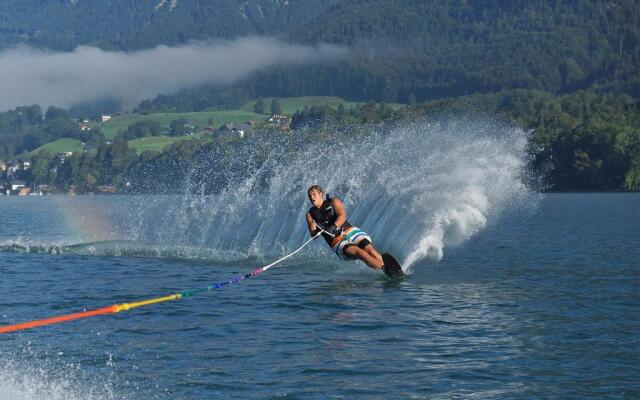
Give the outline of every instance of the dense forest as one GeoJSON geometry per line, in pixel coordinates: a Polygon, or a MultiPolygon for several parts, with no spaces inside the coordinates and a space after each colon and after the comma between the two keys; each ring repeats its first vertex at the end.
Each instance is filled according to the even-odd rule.
{"type": "Polygon", "coordinates": [[[348,99],[409,103],[470,94],[496,92],[511,89],[534,89],[556,94],[563,94],[585,89],[628,94],[635,97],[640,96],[640,2],[626,0],[612,1],[453,1],[385,0],[351,1],[343,0],[305,25],[292,28],[290,38],[304,44],[333,43],[350,46],[352,58],[339,64],[291,68],[277,67],[257,74],[236,87],[224,89],[213,86],[184,91],[173,96],[163,96],[142,105],[143,109],[192,111],[206,107],[220,107],[226,104],[234,105],[233,99],[243,95],[253,98],[260,96],[337,95],[348,99]]]}
{"type": "Polygon", "coordinates": [[[222,0],[210,1],[188,0],[121,0],[115,1],[93,0],[0,0],[0,49],[13,47],[20,44],[55,50],[71,50],[80,45],[95,46],[107,50],[121,50],[126,51],[142,49],[163,45],[179,45],[194,40],[227,39],[250,35],[281,35],[293,26],[306,23],[334,4],[337,0],[297,0],[293,1],[277,0],[222,0]]]}

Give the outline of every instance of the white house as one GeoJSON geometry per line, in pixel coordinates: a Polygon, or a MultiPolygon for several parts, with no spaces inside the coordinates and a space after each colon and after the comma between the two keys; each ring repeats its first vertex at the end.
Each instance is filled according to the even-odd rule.
{"type": "Polygon", "coordinates": [[[25,182],[23,181],[11,181],[10,183],[11,187],[11,191],[16,191],[20,189],[21,188],[25,187],[25,182]]]}

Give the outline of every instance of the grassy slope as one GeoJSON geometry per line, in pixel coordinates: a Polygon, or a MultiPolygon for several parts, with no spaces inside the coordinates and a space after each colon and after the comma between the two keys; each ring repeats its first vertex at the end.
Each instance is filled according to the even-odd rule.
{"type": "Polygon", "coordinates": [[[138,153],[145,151],[161,151],[167,146],[174,143],[185,140],[194,138],[196,136],[179,136],[175,137],[161,136],[156,137],[147,137],[135,139],[128,142],[129,146],[133,149],[138,153]]]}
{"type": "Polygon", "coordinates": [[[178,119],[186,119],[194,122],[199,126],[208,126],[211,119],[212,126],[216,128],[226,123],[239,123],[251,120],[259,120],[265,117],[251,111],[239,110],[226,110],[224,111],[198,112],[188,113],[165,113],[149,114],[145,115],[141,114],[130,114],[115,116],[109,121],[102,123],[97,123],[93,126],[100,128],[107,138],[114,138],[117,134],[119,130],[125,131],[128,126],[134,123],[145,120],[152,120],[159,121],[163,127],[168,129],[172,121],[178,119]]]}
{"type": "MultiPolygon", "coordinates": [[[[309,96],[305,97],[298,97],[278,98],[283,111],[286,114],[292,114],[299,110],[301,110],[306,106],[316,106],[329,105],[335,108],[337,108],[339,104],[343,104],[345,108],[354,108],[365,103],[361,102],[348,101],[339,97],[331,96],[309,96]]],[[[254,111],[255,101],[250,101],[244,105],[241,109],[247,111],[254,111]]],[[[264,98],[265,113],[270,113],[270,109],[272,98],[264,98]]],[[[388,105],[395,109],[402,108],[403,104],[391,103],[388,105]]]]}
{"type": "Polygon", "coordinates": [[[47,143],[35,149],[28,153],[30,157],[31,156],[36,155],[40,151],[45,149],[49,151],[54,154],[70,151],[75,153],[76,152],[83,152],[83,147],[80,141],[75,139],[67,138],[62,138],[51,142],[47,143]]]}
{"type": "MultiPolygon", "coordinates": [[[[149,150],[156,151],[161,151],[167,146],[176,142],[193,138],[196,136],[182,136],[176,137],[160,136],[158,137],[149,137],[141,138],[129,141],[129,146],[139,153],[149,150]]],[[[62,138],[39,147],[28,153],[29,158],[35,155],[41,150],[46,149],[55,154],[70,151],[75,153],[84,151],[80,141],[68,138],[62,138]]],[[[95,152],[95,148],[89,150],[95,152]]]]}
{"type": "MultiPolygon", "coordinates": [[[[94,126],[100,128],[107,138],[114,138],[120,130],[125,131],[130,124],[145,120],[155,120],[160,122],[164,128],[168,129],[172,121],[176,119],[186,119],[195,122],[199,127],[208,126],[211,120],[212,126],[217,128],[226,123],[239,123],[254,120],[259,121],[265,119],[266,115],[257,114],[253,112],[255,101],[251,101],[238,110],[213,111],[203,112],[181,113],[128,114],[113,117],[110,121],[94,124],[94,126]]],[[[329,104],[335,108],[341,103],[348,108],[355,107],[364,103],[347,101],[339,97],[319,96],[308,97],[278,98],[285,114],[293,114],[296,110],[301,110],[306,106],[329,104]]],[[[265,112],[269,113],[272,98],[264,98],[265,112]]],[[[404,105],[391,103],[391,108],[398,109],[404,105]]]]}
{"type": "MultiPolygon", "coordinates": [[[[130,124],[145,120],[155,120],[160,122],[164,128],[168,129],[172,121],[176,119],[186,119],[194,122],[201,127],[208,126],[211,120],[213,127],[217,128],[226,123],[240,123],[250,120],[263,121],[267,115],[257,114],[253,112],[255,101],[251,101],[238,110],[183,113],[132,114],[119,115],[104,123],[93,123],[94,128],[100,128],[108,140],[114,138],[120,130],[125,131],[130,124]]],[[[347,108],[356,107],[364,103],[347,101],[339,97],[323,96],[278,98],[284,113],[290,115],[306,106],[319,105],[329,105],[335,107],[342,103],[347,108]]],[[[192,136],[173,137],[163,136],[141,138],[129,141],[129,145],[139,153],[148,150],[160,151],[170,144],[194,137],[192,136]]],[[[43,148],[48,148],[53,154],[67,151],[83,151],[79,140],[64,138],[44,145],[32,151],[29,155],[33,155],[43,148]]],[[[265,111],[269,112],[272,98],[264,98],[265,111]]],[[[397,109],[405,105],[392,103],[390,107],[397,109]]]]}

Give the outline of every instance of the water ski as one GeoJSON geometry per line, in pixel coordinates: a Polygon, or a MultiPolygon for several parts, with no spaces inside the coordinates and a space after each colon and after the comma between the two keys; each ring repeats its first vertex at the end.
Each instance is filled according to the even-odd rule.
{"type": "Polygon", "coordinates": [[[400,265],[394,257],[388,253],[384,253],[382,256],[384,264],[383,269],[384,273],[391,278],[400,278],[405,275],[400,265]]]}

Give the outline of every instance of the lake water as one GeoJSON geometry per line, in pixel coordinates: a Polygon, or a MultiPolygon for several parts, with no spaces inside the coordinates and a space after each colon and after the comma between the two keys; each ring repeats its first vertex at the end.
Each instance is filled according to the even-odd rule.
{"type": "MultiPolygon", "coordinates": [[[[640,194],[549,194],[536,199],[533,206],[510,208],[454,245],[445,246],[442,257],[422,257],[405,280],[394,282],[360,264],[337,261],[319,240],[312,243],[300,255],[251,279],[194,297],[119,313],[0,335],[0,399],[141,399],[268,398],[301,399],[346,398],[469,398],[492,399],[557,398],[640,399],[640,194]]],[[[0,197],[0,324],[4,325],[170,294],[247,273],[293,250],[305,240],[302,220],[288,243],[273,233],[274,244],[266,251],[267,236],[248,242],[241,237],[224,242],[222,238],[235,235],[227,226],[216,243],[199,240],[209,233],[195,229],[194,222],[176,223],[174,219],[148,228],[151,215],[130,206],[129,201],[160,207],[163,201],[152,198],[50,196],[39,198],[0,197]]],[[[384,245],[393,248],[393,236],[377,231],[384,245]]],[[[410,252],[398,245],[394,249],[405,258],[410,252]]]]}

